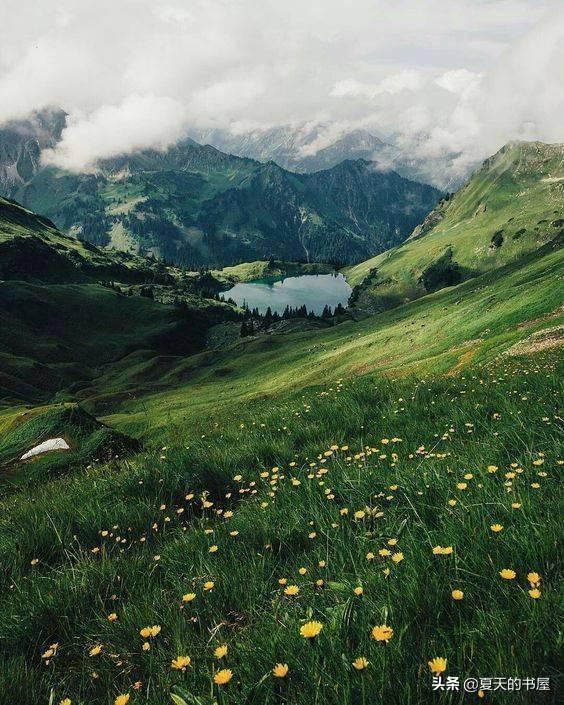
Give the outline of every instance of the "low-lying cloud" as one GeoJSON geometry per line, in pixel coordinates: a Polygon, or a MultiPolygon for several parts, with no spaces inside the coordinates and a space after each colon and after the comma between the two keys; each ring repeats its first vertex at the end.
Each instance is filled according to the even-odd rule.
{"type": "Polygon", "coordinates": [[[60,0],[56,6],[31,0],[3,0],[3,39],[0,48],[0,124],[51,104],[62,107],[70,116],[59,145],[44,155],[46,162],[74,170],[92,168],[98,159],[149,147],[161,149],[175,141],[189,127],[222,127],[241,132],[247,124],[255,127],[304,122],[327,125],[306,148],[311,154],[351,128],[362,127],[394,141],[421,158],[457,154],[451,168],[462,170],[512,138],[564,141],[564,92],[560,73],[564,60],[564,9],[559,2],[536,0],[404,0],[300,1],[214,0],[98,0],[60,0]]]}

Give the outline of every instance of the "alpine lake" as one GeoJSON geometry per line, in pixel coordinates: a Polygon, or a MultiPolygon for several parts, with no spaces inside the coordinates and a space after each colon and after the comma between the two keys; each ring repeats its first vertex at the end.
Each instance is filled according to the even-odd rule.
{"type": "Polygon", "coordinates": [[[231,299],[239,306],[245,306],[252,310],[256,308],[260,314],[265,314],[269,307],[273,313],[282,315],[286,307],[299,308],[305,305],[308,311],[320,316],[326,306],[334,310],[339,304],[346,308],[352,289],[342,274],[337,273],[266,278],[244,283],[237,283],[230,289],[222,293],[222,298],[226,300],[231,299]]]}

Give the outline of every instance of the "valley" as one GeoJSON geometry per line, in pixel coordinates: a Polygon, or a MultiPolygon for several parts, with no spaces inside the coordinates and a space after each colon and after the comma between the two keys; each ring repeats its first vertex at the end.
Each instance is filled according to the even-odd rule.
{"type": "MultiPolygon", "coordinates": [[[[189,269],[139,252],[125,252],[64,234],[52,220],[56,201],[46,196],[70,177],[42,171],[34,178],[51,180],[42,197],[48,216],[0,198],[0,558],[1,563],[0,647],[0,693],[16,692],[20,703],[191,705],[274,703],[365,705],[375,697],[393,705],[430,701],[433,658],[446,659],[445,672],[463,677],[490,674],[494,662],[500,674],[542,674],[555,684],[559,675],[558,643],[553,623],[562,578],[556,558],[560,513],[563,293],[561,146],[518,142],[493,155],[457,193],[431,204],[403,240],[372,259],[363,244],[349,262],[301,262],[292,247],[281,257],[250,248],[247,262],[189,269]],[[322,283],[316,317],[299,310],[283,317],[264,292],[307,282],[308,310],[316,294],[309,282],[322,283]],[[25,454],[49,440],[62,439],[69,448],[22,459],[25,454]],[[326,282],[346,286],[327,312],[326,282]],[[239,286],[248,307],[225,300],[239,286]],[[259,300],[246,300],[250,288],[260,290],[259,300]]],[[[111,172],[128,174],[113,183],[113,214],[123,218],[145,203],[142,183],[168,173],[154,170],[156,154],[114,163],[111,172]]],[[[330,170],[313,174],[328,208],[338,208],[342,192],[330,170]]],[[[86,202],[95,209],[109,182],[101,175],[86,202]]],[[[287,177],[302,190],[308,180],[270,166],[280,185],[287,177]]],[[[253,162],[228,178],[262,179],[253,162]]],[[[364,179],[365,164],[336,167],[364,179]]],[[[176,193],[193,193],[193,174],[176,193]]],[[[537,693],[521,693],[522,703],[538,703],[537,693]]],[[[331,236],[337,254],[345,245],[331,236]]]]}

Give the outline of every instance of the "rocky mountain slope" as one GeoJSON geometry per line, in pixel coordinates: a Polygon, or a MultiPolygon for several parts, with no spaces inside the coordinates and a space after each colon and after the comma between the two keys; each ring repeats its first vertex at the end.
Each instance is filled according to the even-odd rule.
{"type": "Polygon", "coordinates": [[[302,123],[295,125],[283,125],[262,129],[258,128],[240,132],[233,132],[227,129],[214,128],[210,129],[191,129],[189,135],[200,144],[208,144],[228,153],[254,159],[263,162],[274,161],[284,168],[300,173],[308,173],[333,167],[342,161],[361,158],[369,161],[390,160],[398,153],[397,149],[366,130],[356,129],[344,133],[336,132],[334,137],[323,137],[323,132],[331,128],[330,124],[316,123],[302,123]]]}

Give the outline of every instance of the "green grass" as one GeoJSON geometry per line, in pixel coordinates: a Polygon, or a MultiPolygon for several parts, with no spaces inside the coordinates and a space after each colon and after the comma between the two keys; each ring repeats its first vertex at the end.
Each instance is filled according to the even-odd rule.
{"type": "Polygon", "coordinates": [[[0,283],[0,328],[11,333],[0,337],[0,404],[6,405],[18,400],[35,403],[47,401],[58,393],[62,399],[72,399],[74,386],[97,377],[104,365],[121,359],[133,351],[144,351],[152,356],[189,355],[203,345],[207,324],[207,314],[196,309],[184,310],[171,306],[165,306],[145,297],[128,297],[97,284],[57,284],[49,285],[7,281],[0,283]]]}
{"type": "MultiPolygon", "coordinates": [[[[3,502],[0,523],[0,558],[3,566],[0,638],[7,646],[0,671],[0,693],[16,692],[23,705],[68,697],[75,703],[110,704],[119,693],[132,693],[132,703],[165,703],[176,685],[211,704],[212,674],[222,667],[231,668],[235,677],[219,694],[221,703],[322,703],[332,704],[448,702],[432,693],[427,661],[436,656],[447,657],[449,676],[557,676],[558,662],[554,616],[558,601],[559,577],[555,551],[559,527],[558,483],[559,439],[557,420],[559,370],[547,355],[536,359],[502,358],[452,377],[421,377],[389,382],[374,374],[346,382],[335,381],[271,400],[266,406],[216,414],[195,434],[191,426],[171,431],[165,448],[113,466],[97,465],[81,473],[36,483],[32,504],[24,491],[3,502]],[[300,626],[311,618],[325,625],[318,639],[310,645],[300,636],[300,626]],[[386,623],[395,631],[389,645],[378,644],[369,637],[373,626],[386,623]],[[532,570],[541,574],[541,599],[531,599],[526,575],[532,570]],[[162,629],[144,652],[140,629],[157,623],[162,629]],[[185,674],[172,670],[171,659],[189,654],[193,661],[185,674]],[[291,667],[287,679],[278,683],[269,673],[278,661],[291,667]],[[278,581],[283,577],[300,588],[298,596],[286,597],[278,581]],[[364,674],[356,673],[350,662],[361,655],[371,662],[364,674]],[[59,643],[57,655],[45,666],[41,655],[51,643],[59,643]],[[404,554],[401,563],[377,554],[383,548],[404,554]],[[219,664],[212,650],[223,643],[230,649],[219,664]],[[432,555],[436,545],[454,547],[452,556],[432,555]],[[504,581],[498,572],[506,567],[516,571],[516,580],[504,581]],[[195,601],[182,605],[182,594],[195,592],[195,601]],[[452,589],[464,590],[462,602],[452,600],[452,589]],[[100,656],[87,655],[95,644],[103,646],[100,656]],[[497,535],[489,527],[496,522],[505,527],[497,535]],[[202,587],[208,579],[216,585],[210,592],[202,587]],[[363,586],[363,597],[353,595],[355,586],[363,586]]],[[[539,703],[539,695],[521,693],[519,702],[539,703]]],[[[513,696],[496,695],[496,703],[514,702],[513,696]]],[[[542,702],[557,702],[554,690],[542,702]]]]}

